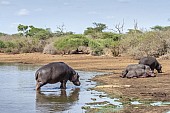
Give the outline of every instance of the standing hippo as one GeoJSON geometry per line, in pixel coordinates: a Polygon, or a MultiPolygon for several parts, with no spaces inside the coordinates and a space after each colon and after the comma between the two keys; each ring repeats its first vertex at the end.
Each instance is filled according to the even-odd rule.
{"type": "Polygon", "coordinates": [[[62,89],[66,89],[66,83],[68,80],[72,82],[73,82],[74,85],[79,86],[80,86],[79,76],[78,73],[66,64],[63,62],[54,62],[43,66],[37,70],[35,74],[36,84],[36,90],[38,90],[44,85],[48,83],[53,84],[59,82],[61,82],[60,88],[62,89]]]}
{"type": "Polygon", "coordinates": [[[155,59],[157,58],[151,57],[144,57],[139,60],[139,64],[141,64],[148,65],[154,73],[154,69],[156,69],[158,73],[162,73],[162,69],[161,71],[162,67],[161,64],[155,59]]]}
{"type": "MultiPolygon", "coordinates": [[[[142,69],[146,71],[147,72],[151,72],[151,68],[149,66],[142,64],[130,64],[130,66],[129,64],[123,72],[122,70],[122,74],[123,75],[119,76],[123,78],[126,77],[127,73],[130,71],[134,71],[140,69],[142,69]]],[[[152,76],[154,76],[153,74],[152,76]]]]}

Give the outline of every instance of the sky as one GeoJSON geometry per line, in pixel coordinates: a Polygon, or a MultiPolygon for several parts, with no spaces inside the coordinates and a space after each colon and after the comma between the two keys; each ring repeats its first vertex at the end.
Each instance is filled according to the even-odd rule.
{"type": "Polygon", "coordinates": [[[134,23],[137,23],[138,28],[142,30],[148,30],[152,27],[157,25],[164,26],[170,26],[170,0],[0,0],[0,32],[9,34],[13,34],[17,33],[17,27],[19,24],[28,25],[32,25],[39,28],[51,28],[52,32],[58,31],[58,27],[64,25],[65,31],[71,31],[78,34],[83,32],[88,27],[94,27],[93,22],[105,24],[110,29],[116,30],[115,27],[117,25],[124,25],[124,31],[127,31],[127,29],[134,29],[134,23]]]}

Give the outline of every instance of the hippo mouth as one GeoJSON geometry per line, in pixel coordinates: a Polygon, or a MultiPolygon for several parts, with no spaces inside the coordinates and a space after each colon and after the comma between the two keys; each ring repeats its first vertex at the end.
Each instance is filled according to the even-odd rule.
{"type": "Polygon", "coordinates": [[[159,70],[158,73],[162,73],[162,70],[159,70]]]}
{"type": "Polygon", "coordinates": [[[79,86],[82,84],[79,82],[73,82],[74,85],[79,86]]]}
{"type": "Polygon", "coordinates": [[[43,83],[41,82],[37,82],[36,86],[36,90],[39,90],[41,86],[43,83]]]}

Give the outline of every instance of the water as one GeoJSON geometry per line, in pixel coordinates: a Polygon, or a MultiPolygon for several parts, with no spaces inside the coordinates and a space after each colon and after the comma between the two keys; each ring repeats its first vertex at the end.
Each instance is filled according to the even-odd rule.
{"type": "Polygon", "coordinates": [[[35,72],[40,66],[22,64],[6,63],[0,63],[0,84],[1,82],[0,89],[0,112],[5,113],[10,113],[14,112],[19,113],[17,112],[24,113],[47,113],[52,112],[67,113],[83,113],[86,111],[81,107],[85,106],[96,107],[102,106],[101,105],[95,104],[90,105],[87,103],[96,103],[105,102],[103,105],[110,104],[117,106],[116,109],[120,109],[122,107],[122,103],[120,103],[118,99],[111,99],[107,97],[105,96],[107,95],[102,92],[98,92],[93,90],[88,89],[95,86],[96,82],[91,81],[90,79],[96,75],[100,75],[105,73],[92,72],[88,72],[78,71],[78,72],[80,76],[81,86],[78,87],[73,85],[71,82],[67,82],[67,88],[68,89],[64,90],[59,89],[60,83],[52,84],[48,84],[42,87],[40,93],[35,92],[35,79],[34,74],[35,72]]]}

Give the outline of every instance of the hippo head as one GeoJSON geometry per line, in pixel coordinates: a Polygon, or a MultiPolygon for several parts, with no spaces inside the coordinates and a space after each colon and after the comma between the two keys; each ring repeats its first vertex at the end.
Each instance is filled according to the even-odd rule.
{"type": "Polygon", "coordinates": [[[162,73],[162,66],[159,64],[156,68],[156,69],[158,73],[162,73]]]}
{"type": "Polygon", "coordinates": [[[122,75],[120,75],[120,77],[125,78],[127,73],[129,73],[125,70],[122,71],[122,75]]]}
{"type": "Polygon", "coordinates": [[[145,65],[145,73],[147,77],[155,77],[154,73],[149,66],[145,65]]]}
{"type": "Polygon", "coordinates": [[[79,80],[79,76],[78,73],[74,73],[76,74],[72,75],[71,80],[69,81],[73,82],[74,85],[79,86],[81,85],[79,84],[81,84],[79,80]]]}

